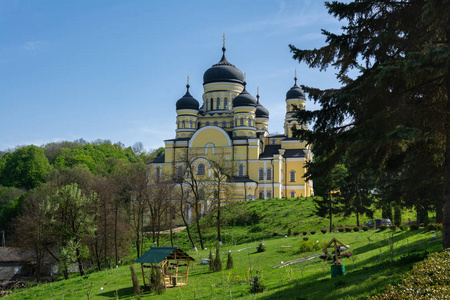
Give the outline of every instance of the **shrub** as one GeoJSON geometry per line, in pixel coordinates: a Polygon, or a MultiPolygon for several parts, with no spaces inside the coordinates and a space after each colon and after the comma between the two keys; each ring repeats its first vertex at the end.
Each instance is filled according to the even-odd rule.
{"type": "Polygon", "coordinates": [[[380,225],[379,228],[382,232],[383,231],[387,229],[388,228],[387,225],[380,225]]]}
{"type": "Polygon", "coordinates": [[[163,282],[162,274],[161,270],[158,265],[155,264],[152,268],[152,270],[150,278],[150,288],[152,292],[158,294],[162,294],[165,290],[165,286],[163,282]]]}
{"type": "Polygon", "coordinates": [[[436,225],[436,230],[441,231],[442,231],[443,227],[443,224],[441,223],[437,224],[436,225]]]}
{"type": "Polygon", "coordinates": [[[339,232],[343,232],[344,230],[344,228],[340,227],[338,229],[339,232]]]}
{"type": "Polygon", "coordinates": [[[362,227],[363,231],[368,231],[369,229],[369,227],[368,226],[364,226],[362,227]]]}
{"type": "Polygon", "coordinates": [[[445,299],[450,293],[450,280],[448,276],[450,272],[450,251],[447,249],[446,251],[433,253],[429,255],[427,259],[414,265],[411,271],[403,277],[401,283],[396,286],[389,285],[385,291],[371,298],[376,300],[387,299],[445,299]]]}
{"type": "Polygon", "coordinates": [[[308,240],[301,241],[299,247],[299,253],[310,252],[321,250],[326,246],[326,243],[324,242],[317,242],[313,240],[308,240]]]}
{"type": "Polygon", "coordinates": [[[275,232],[272,234],[274,237],[279,235],[278,234],[277,232],[276,232],[275,232]]]}
{"type": "Polygon", "coordinates": [[[419,225],[417,224],[411,224],[410,226],[410,230],[414,231],[419,229],[419,225]]]}
{"type": "Polygon", "coordinates": [[[292,235],[292,231],[290,227],[288,230],[287,236],[290,237],[292,235]]]}
{"type": "Polygon", "coordinates": [[[427,229],[430,231],[436,230],[436,224],[430,223],[427,225],[427,229]]]}
{"type": "Polygon", "coordinates": [[[325,229],[321,229],[322,234],[326,234],[327,232],[327,230],[325,229]]]}
{"type": "Polygon", "coordinates": [[[310,234],[313,235],[317,232],[313,230],[314,231],[310,231],[310,234]]]}
{"type": "Polygon", "coordinates": [[[408,226],[406,225],[401,225],[400,228],[403,232],[404,231],[408,230],[408,226]]]}
{"type": "Polygon", "coordinates": [[[340,255],[343,257],[350,258],[352,255],[352,253],[349,253],[347,252],[340,255]]]}
{"type": "Polygon", "coordinates": [[[307,231],[303,231],[303,235],[306,236],[308,232],[307,231]]]}
{"type": "Polygon", "coordinates": [[[354,232],[359,232],[360,230],[361,229],[357,226],[353,227],[353,229],[354,232]]]}
{"type": "Polygon", "coordinates": [[[397,230],[397,226],[395,225],[391,225],[390,229],[393,231],[396,231],[397,230]]]}
{"type": "Polygon", "coordinates": [[[210,249],[209,258],[209,270],[212,271],[214,270],[214,268],[213,264],[214,260],[212,255],[212,251],[210,249]]]}
{"type": "Polygon", "coordinates": [[[265,244],[261,243],[260,243],[257,248],[257,253],[265,252],[266,251],[266,247],[265,244]]]}
{"type": "Polygon", "coordinates": [[[140,286],[138,278],[136,273],[132,264],[130,265],[131,277],[132,275],[133,292],[134,295],[139,295],[140,293],[140,286]]]}
{"type": "Polygon", "coordinates": [[[296,231],[295,233],[294,231],[294,236],[299,236],[300,234],[300,232],[296,231]]]}
{"type": "Polygon", "coordinates": [[[250,292],[253,294],[260,293],[264,291],[265,290],[265,286],[264,285],[261,281],[258,275],[254,276],[252,281],[251,283],[251,287],[250,292]]]}
{"type": "Polygon", "coordinates": [[[346,227],[345,230],[347,232],[351,232],[352,230],[352,228],[348,227],[346,227]]]}
{"type": "Polygon", "coordinates": [[[215,272],[221,271],[222,269],[222,264],[220,255],[219,248],[216,248],[216,258],[215,256],[213,267],[215,272]]]}
{"type": "Polygon", "coordinates": [[[308,237],[304,236],[303,239],[304,241],[308,241],[310,239],[308,237]]]}
{"type": "Polygon", "coordinates": [[[232,269],[234,266],[233,259],[231,255],[231,251],[228,252],[227,264],[226,268],[228,269],[232,269]]]}

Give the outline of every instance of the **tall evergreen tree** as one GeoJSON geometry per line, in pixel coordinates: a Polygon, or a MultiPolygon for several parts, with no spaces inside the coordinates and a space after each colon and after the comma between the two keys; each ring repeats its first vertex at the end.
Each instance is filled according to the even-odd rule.
{"type": "Polygon", "coordinates": [[[417,159],[412,149],[424,143],[433,152],[433,156],[428,158],[433,165],[443,166],[444,235],[443,242],[444,249],[450,247],[450,51],[449,43],[450,35],[450,0],[414,0],[394,1],[356,0],[348,3],[333,1],[325,4],[331,14],[338,19],[348,21],[340,35],[323,30],[328,45],[318,49],[302,50],[290,46],[295,59],[322,70],[330,66],[338,69],[337,77],[342,84],[342,88],[321,90],[307,87],[303,87],[313,100],[321,103],[321,109],[314,111],[299,111],[297,115],[301,122],[315,122],[311,131],[299,131],[297,136],[314,144],[326,145],[330,152],[327,158],[338,164],[342,155],[347,154],[360,169],[372,169],[377,171],[375,175],[379,176],[388,169],[388,162],[396,156],[400,164],[417,159]],[[354,80],[347,75],[352,68],[360,71],[354,80]],[[339,149],[339,155],[331,155],[335,149],[339,149]]]}

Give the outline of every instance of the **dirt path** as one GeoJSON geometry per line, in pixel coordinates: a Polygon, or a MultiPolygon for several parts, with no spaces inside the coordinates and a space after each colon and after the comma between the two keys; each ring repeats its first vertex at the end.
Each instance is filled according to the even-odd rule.
{"type": "Polygon", "coordinates": [[[301,262],[313,259],[313,258],[318,257],[321,255],[319,254],[311,256],[305,258],[301,258],[296,260],[285,262],[279,265],[272,267],[275,268],[281,268],[289,265],[292,264],[301,262]]]}

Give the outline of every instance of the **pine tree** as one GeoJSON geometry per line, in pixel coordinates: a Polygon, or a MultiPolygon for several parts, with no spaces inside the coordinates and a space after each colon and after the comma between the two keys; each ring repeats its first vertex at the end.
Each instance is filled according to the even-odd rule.
{"type": "MultiPolygon", "coordinates": [[[[356,0],[348,3],[326,2],[329,13],[338,19],[348,21],[341,34],[336,34],[323,30],[328,45],[318,49],[302,50],[290,46],[295,59],[322,70],[330,66],[337,68],[337,77],[342,84],[342,88],[322,90],[308,87],[302,87],[312,99],[320,104],[321,108],[315,111],[298,111],[297,116],[301,123],[314,122],[312,130],[298,130],[296,136],[323,149],[321,156],[327,158],[329,169],[339,163],[346,154],[359,169],[372,170],[378,179],[385,174],[399,174],[407,189],[413,189],[420,177],[409,178],[407,173],[414,174],[422,157],[431,149],[432,155],[426,159],[435,167],[442,166],[443,171],[431,176],[438,182],[442,173],[443,191],[441,195],[444,204],[443,249],[450,247],[450,33],[450,4],[448,0],[416,0],[394,1],[356,0]],[[354,79],[347,75],[352,68],[360,71],[354,79]],[[410,166],[411,172],[400,172],[410,166]]],[[[420,202],[420,193],[411,198],[401,197],[405,201],[420,202]]]]}
{"type": "Polygon", "coordinates": [[[220,255],[219,248],[216,248],[216,256],[214,260],[213,268],[215,272],[221,271],[222,269],[222,264],[220,255]]]}
{"type": "Polygon", "coordinates": [[[134,268],[133,265],[130,265],[130,269],[131,273],[133,288],[133,294],[138,296],[139,294],[140,296],[140,286],[138,278],[134,268]]]}
{"type": "Polygon", "coordinates": [[[156,264],[152,266],[152,270],[150,280],[150,285],[151,291],[157,294],[161,294],[165,292],[165,287],[163,281],[162,273],[161,270],[158,265],[156,265],[156,264]]]}
{"type": "Polygon", "coordinates": [[[212,271],[214,270],[214,260],[212,255],[212,251],[210,249],[209,256],[209,270],[212,271]]]}
{"type": "Polygon", "coordinates": [[[231,251],[228,252],[227,264],[226,268],[228,269],[232,269],[234,266],[234,264],[233,259],[231,255],[231,251]]]}

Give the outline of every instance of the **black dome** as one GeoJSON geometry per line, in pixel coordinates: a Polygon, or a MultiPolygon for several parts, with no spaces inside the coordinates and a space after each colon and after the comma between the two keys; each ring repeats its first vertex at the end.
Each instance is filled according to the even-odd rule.
{"type": "Polygon", "coordinates": [[[305,95],[301,88],[297,85],[297,79],[295,76],[295,83],[293,87],[286,93],[286,99],[303,98],[305,98],[305,95]]]}
{"type": "Polygon", "coordinates": [[[190,109],[199,110],[199,102],[194,98],[192,96],[189,92],[189,84],[187,84],[186,87],[187,87],[187,91],[185,95],[176,102],[176,108],[177,110],[182,109],[190,109]]]}
{"type": "Polygon", "coordinates": [[[256,118],[269,118],[269,112],[264,106],[260,104],[259,99],[259,94],[257,94],[257,100],[256,109],[256,113],[255,111],[256,118]]]}
{"type": "Polygon", "coordinates": [[[206,84],[216,82],[230,82],[243,84],[244,79],[243,73],[232,64],[227,61],[225,54],[226,49],[222,47],[223,55],[221,60],[206,71],[203,76],[203,84],[206,84]]]}
{"type": "Polygon", "coordinates": [[[245,82],[244,85],[244,89],[239,95],[234,98],[232,103],[233,105],[233,107],[250,106],[256,106],[257,102],[255,98],[247,92],[246,88],[245,87],[245,82]]]}

